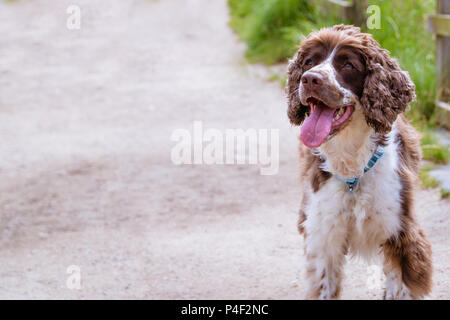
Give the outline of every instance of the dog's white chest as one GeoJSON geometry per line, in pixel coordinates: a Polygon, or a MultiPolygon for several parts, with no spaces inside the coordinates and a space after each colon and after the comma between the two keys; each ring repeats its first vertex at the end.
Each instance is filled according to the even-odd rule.
{"type": "MultiPolygon", "coordinates": [[[[401,210],[400,196],[401,188],[401,184],[398,175],[385,163],[372,172],[370,171],[360,178],[359,185],[353,192],[349,191],[346,185],[340,181],[337,181],[344,185],[338,186],[344,195],[341,208],[343,217],[346,221],[348,233],[348,242],[350,250],[362,255],[367,256],[393,235],[397,233],[401,226],[400,214],[401,210]]],[[[331,185],[336,185],[335,181],[331,185]]]]}
{"type": "Polygon", "coordinates": [[[306,211],[308,217],[306,221],[312,228],[317,228],[317,232],[323,233],[324,237],[333,228],[340,228],[344,231],[340,234],[346,238],[350,250],[364,256],[369,256],[372,251],[378,247],[391,236],[397,233],[401,225],[400,215],[401,209],[400,196],[401,184],[398,176],[390,165],[389,156],[378,166],[361,177],[357,188],[351,193],[346,184],[335,177],[331,177],[323,187],[315,193],[311,193],[311,200],[306,211]]]}

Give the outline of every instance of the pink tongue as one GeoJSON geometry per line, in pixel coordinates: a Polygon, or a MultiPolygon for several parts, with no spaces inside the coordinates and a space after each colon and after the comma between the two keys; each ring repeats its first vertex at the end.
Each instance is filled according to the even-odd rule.
{"type": "Polygon", "coordinates": [[[304,122],[301,128],[301,132],[300,136],[303,143],[308,147],[312,148],[320,146],[324,141],[331,131],[333,116],[335,110],[327,107],[321,103],[317,104],[312,113],[304,122]]]}

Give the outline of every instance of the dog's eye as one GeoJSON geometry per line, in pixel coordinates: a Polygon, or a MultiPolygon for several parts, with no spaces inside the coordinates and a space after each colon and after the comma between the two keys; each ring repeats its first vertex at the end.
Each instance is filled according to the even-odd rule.
{"type": "Polygon", "coordinates": [[[344,70],[345,69],[349,70],[353,68],[353,65],[351,63],[347,62],[344,66],[344,70]]]}
{"type": "Polygon", "coordinates": [[[305,65],[310,66],[314,63],[311,61],[313,60],[309,59],[307,61],[306,59],[305,65]]]}

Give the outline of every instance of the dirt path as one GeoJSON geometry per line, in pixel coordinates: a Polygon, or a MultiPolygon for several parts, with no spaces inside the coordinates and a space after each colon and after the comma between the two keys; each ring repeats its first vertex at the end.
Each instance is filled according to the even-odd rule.
{"type": "MultiPolygon", "coordinates": [[[[0,39],[0,206],[0,298],[163,298],[295,299],[304,297],[302,266],[302,241],[296,230],[298,201],[296,128],[290,128],[285,115],[285,100],[278,83],[267,83],[245,64],[242,46],[227,26],[228,15],[225,1],[168,0],[152,1],[87,1],[20,0],[12,3],[0,2],[0,17],[2,32],[0,39]],[[280,169],[277,175],[261,176],[257,166],[194,165],[176,166],[170,161],[171,133],[178,128],[190,129],[194,120],[201,120],[206,128],[280,128],[280,169]],[[66,7],[76,2],[82,10],[81,30],[66,30],[66,7]],[[69,265],[80,266],[82,289],[72,291],[66,285],[69,265]]],[[[449,201],[440,201],[436,191],[421,191],[418,206],[421,221],[433,243],[436,272],[433,298],[449,298],[449,201]]],[[[370,289],[366,284],[368,274],[366,264],[350,261],[347,267],[343,298],[378,298],[381,291],[370,289]]]]}

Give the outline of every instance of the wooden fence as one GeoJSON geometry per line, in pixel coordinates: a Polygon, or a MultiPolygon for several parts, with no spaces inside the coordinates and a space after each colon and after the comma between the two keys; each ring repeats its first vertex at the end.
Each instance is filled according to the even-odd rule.
{"type": "Polygon", "coordinates": [[[342,11],[342,16],[344,19],[357,26],[364,24],[366,20],[366,10],[368,5],[366,0],[355,0],[351,1],[339,0],[328,0],[328,1],[337,5],[341,7],[342,11]]]}
{"type": "Polygon", "coordinates": [[[428,22],[428,27],[430,31],[436,35],[436,75],[437,93],[436,98],[437,114],[437,120],[440,125],[450,130],[450,0],[438,0],[436,14],[429,17],[428,22]]]}

